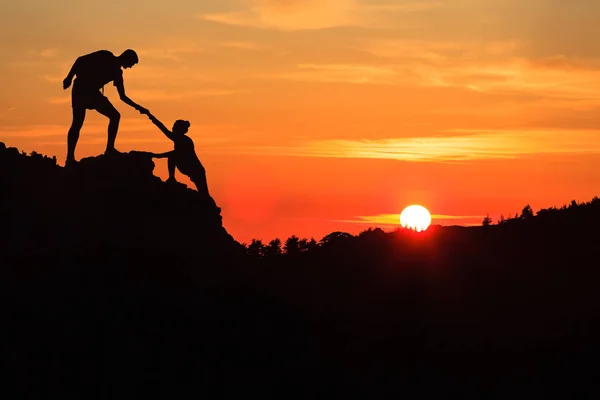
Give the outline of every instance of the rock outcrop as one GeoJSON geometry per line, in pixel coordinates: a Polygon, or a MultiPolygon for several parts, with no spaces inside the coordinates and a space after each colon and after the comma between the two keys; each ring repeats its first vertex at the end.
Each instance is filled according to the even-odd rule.
{"type": "Polygon", "coordinates": [[[241,246],[224,230],[220,211],[213,199],[181,184],[164,182],[153,174],[155,165],[149,153],[135,152],[85,158],[76,164],[67,168],[57,165],[56,159],[34,153],[27,155],[15,148],[8,148],[0,142],[0,205],[3,247],[20,254],[64,252],[68,254],[79,250],[88,252],[103,251],[110,248],[125,252],[133,249],[171,253],[178,252],[195,253],[203,258],[234,253],[241,246]]]}

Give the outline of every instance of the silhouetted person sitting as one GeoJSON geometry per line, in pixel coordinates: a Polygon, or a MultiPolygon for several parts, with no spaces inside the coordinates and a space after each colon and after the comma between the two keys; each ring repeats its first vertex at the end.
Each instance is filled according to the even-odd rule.
{"type": "Polygon", "coordinates": [[[148,112],[148,110],[129,99],[125,93],[122,68],[130,68],[140,60],[134,50],[128,49],[117,57],[112,52],[105,50],[97,51],[80,57],[76,60],[67,76],[62,83],[65,90],[70,86],[74,76],[77,76],[73,85],[72,96],[73,121],[68,133],[68,148],[66,166],[75,162],[74,152],[85,117],[87,109],[95,110],[109,118],[108,135],[107,145],[105,154],[117,153],[114,146],[120,119],[120,114],[104,95],[104,86],[111,81],[116,86],[121,100],[143,114],[148,112]]]}
{"type": "Polygon", "coordinates": [[[177,182],[175,178],[175,167],[182,173],[188,176],[195,185],[198,191],[210,196],[207,185],[206,172],[195,152],[195,147],[192,139],[186,135],[190,126],[190,122],[183,120],[177,120],[173,125],[172,132],[168,130],[165,126],[150,113],[147,113],[150,119],[168,138],[174,142],[174,150],[166,153],[159,154],[155,154],[154,157],[159,158],[168,158],[168,165],[169,177],[167,182],[177,182]]]}

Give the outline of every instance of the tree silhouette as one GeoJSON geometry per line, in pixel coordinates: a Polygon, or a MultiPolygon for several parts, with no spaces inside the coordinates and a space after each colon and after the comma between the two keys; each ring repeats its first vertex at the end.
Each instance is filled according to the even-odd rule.
{"type": "Polygon", "coordinates": [[[282,255],[283,254],[282,247],[282,243],[280,239],[278,238],[274,238],[276,239],[271,240],[268,245],[264,248],[264,256],[267,258],[275,258],[282,255]]]}
{"type": "Polygon", "coordinates": [[[298,255],[300,252],[300,240],[297,236],[293,235],[287,239],[284,246],[284,251],[286,255],[293,256],[298,255]]]}
{"type": "Polygon", "coordinates": [[[482,225],[484,226],[488,226],[492,225],[493,222],[488,213],[485,218],[483,220],[482,225]]]}
{"type": "Polygon", "coordinates": [[[348,233],[344,232],[341,232],[337,231],[339,232],[334,232],[327,235],[320,241],[320,245],[327,245],[339,243],[343,243],[350,239],[354,238],[354,236],[348,233]]]}
{"type": "Polygon", "coordinates": [[[501,225],[506,223],[506,220],[503,214],[501,214],[499,219],[498,221],[498,225],[501,225]]]}
{"type": "Polygon", "coordinates": [[[530,205],[528,203],[523,209],[521,213],[521,219],[527,220],[534,217],[534,213],[530,205]]]}
{"type": "Polygon", "coordinates": [[[249,246],[248,244],[247,251],[247,253],[250,257],[252,259],[259,259],[263,257],[265,253],[265,247],[261,240],[253,239],[249,246]]]}

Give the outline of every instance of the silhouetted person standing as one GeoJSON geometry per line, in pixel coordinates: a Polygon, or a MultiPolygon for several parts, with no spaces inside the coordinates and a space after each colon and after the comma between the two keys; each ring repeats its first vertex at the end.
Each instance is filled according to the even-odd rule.
{"type": "Polygon", "coordinates": [[[198,192],[209,195],[205,170],[198,158],[195,152],[195,147],[192,139],[186,135],[190,126],[189,121],[181,120],[177,120],[173,125],[172,132],[168,130],[165,126],[150,113],[147,113],[150,119],[168,138],[174,142],[174,150],[163,154],[153,155],[157,158],[168,158],[168,165],[169,177],[167,182],[176,182],[175,175],[175,167],[182,173],[188,176],[192,182],[196,185],[198,192]]]}
{"type": "Polygon", "coordinates": [[[74,152],[85,117],[87,109],[95,110],[109,118],[108,135],[107,145],[105,154],[115,153],[117,152],[114,146],[120,119],[120,114],[103,93],[104,86],[111,81],[116,86],[121,100],[143,114],[148,112],[148,110],[129,99],[125,93],[122,68],[130,68],[140,60],[134,50],[128,49],[118,56],[107,50],[100,50],[80,57],[76,60],[67,76],[62,83],[65,90],[70,86],[74,76],[78,76],[74,82],[72,92],[72,99],[73,121],[68,133],[68,148],[66,164],[68,165],[75,162],[74,152]]]}

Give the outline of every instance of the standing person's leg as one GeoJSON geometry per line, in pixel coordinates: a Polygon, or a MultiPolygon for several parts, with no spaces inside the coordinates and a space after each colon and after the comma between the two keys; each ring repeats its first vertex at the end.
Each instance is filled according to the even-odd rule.
{"type": "Polygon", "coordinates": [[[73,104],[72,110],[73,114],[72,124],[71,125],[68,132],[67,142],[68,148],[67,152],[66,165],[71,164],[75,162],[75,149],[80,135],[80,131],[84,122],[86,114],[86,108],[76,104],[73,104]]]}
{"type": "Polygon", "coordinates": [[[118,130],[120,119],[120,114],[118,111],[110,102],[106,97],[98,92],[98,96],[95,101],[94,108],[100,113],[108,118],[109,118],[108,133],[107,145],[106,149],[105,154],[108,154],[117,152],[115,148],[115,142],[118,130]]]}
{"type": "Polygon", "coordinates": [[[86,100],[87,98],[85,90],[82,90],[80,86],[75,83],[71,92],[72,114],[73,112],[72,123],[69,129],[67,139],[67,149],[66,166],[75,163],[75,150],[80,135],[80,131],[84,122],[86,114],[86,100]]]}

